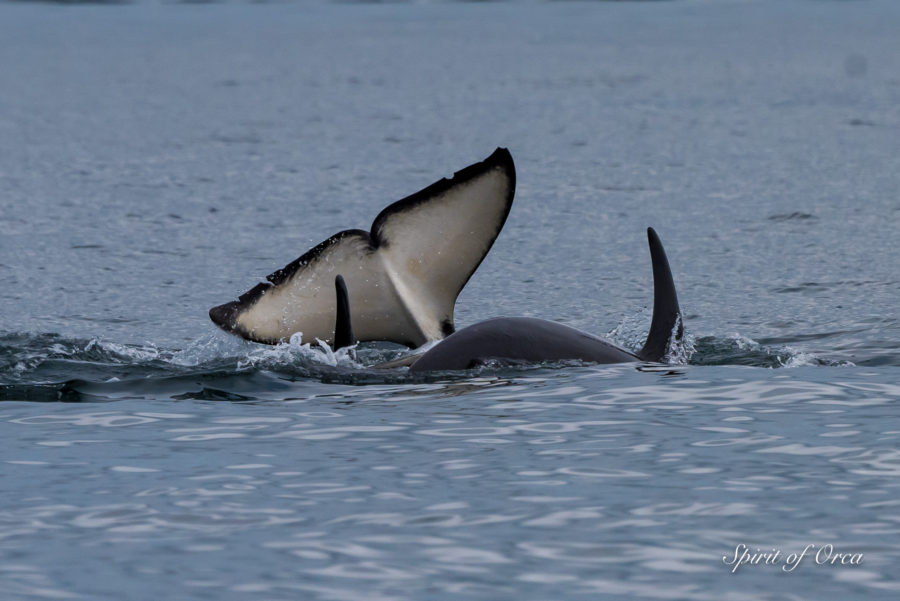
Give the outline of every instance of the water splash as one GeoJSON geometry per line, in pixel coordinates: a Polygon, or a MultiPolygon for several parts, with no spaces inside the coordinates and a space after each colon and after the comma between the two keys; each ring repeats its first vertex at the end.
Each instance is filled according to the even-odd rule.
{"type": "Polygon", "coordinates": [[[92,358],[98,361],[107,361],[125,364],[149,362],[163,358],[163,353],[153,342],[148,342],[141,346],[129,345],[106,341],[99,338],[93,338],[79,351],[72,352],[84,358],[92,358]]]}
{"type": "Polygon", "coordinates": [[[739,365],[774,368],[790,368],[812,366],[854,366],[851,362],[828,359],[787,345],[771,346],[764,345],[742,334],[733,333],[724,338],[709,336],[698,338],[694,341],[695,351],[691,363],[698,365],[739,365]]]}
{"type": "Polygon", "coordinates": [[[617,326],[606,334],[606,338],[618,345],[635,352],[644,344],[652,321],[652,310],[647,307],[642,307],[637,312],[624,316],[617,326]]]}
{"type": "MultiPolygon", "coordinates": [[[[607,333],[606,338],[624,348],[636,352],[644,345],[652,320],[652,310],[647,307],[643,307],[631,315],[626,315],[614,329],[607,333]]],[[[687,365],[696,351],[695,346],[695,337],[685,329],[680,340],[676,336],[678,329],[684,325],[680,317],[674,325],[670,336],[666,354],[661,362],[672,365],[687,365]]]]}
{"type": "Polygon", "coordinates": [[[315,347],[310,343],[304,343],[302,339],[302,333],[293,334],[288,342],[272,346],[253,345],[248,353],[237,361],[237,371],[245,371],[249,369],[274,369],[299,365],[312,366],[319,365],[333,367],[343,367],[353,369],[359,369],[364,367],[353,359],[353,347],[343,348],[335,351],[324,341],[317,339],[315,347]]]}
{"type": "MultiPolygon", "coordinates": [[[[271,346],[248,342],[217,331],[203,336],[181,349],[159,348],[155,343],[130,344],[108,341],[98,337],[85,340],[63,338],[56,334],[0,333],[0,400],[93,400],[118,397],[130,390],[172,386],[173,381],[198,382],[211,391],[210,398],[230,398],[220,390],[222,380],[254,378],[311,379],[338,384],[405,384],[446,379],[448,374],[411,374],[405,369],[375,370],[368,367],[403,355],[395,345],[371,343],[335,351],[323,341],[305,342],[299,333],[283,344],[271,346]]],[[[790,368],[810,366],[851,366],[851,362],[830,360],[789,346],[767,346],[737,332],[725,337],[696,335],[686,332],[681,341],[671,343],[663,363],[670,365],[736,365],[773,368],[790,368]]],[[[642,344],[650,319],[650,310],[643,309],[625,318],[607,337],[626,348],[637,349],[642,344]]],[[[583,363],[570,361],[515,367],[488,364],[450,378],[471,379],[486,374],[517,374],[535,369],[561,369],[577,367],[583,363]]],[[[438,342],[434,342],[413,352],[423,352],[438,342]]]]}
{"type": "Polygon", "coordinates": [[[677,335],[679,329],[683,327],[682,317],[678,317],[671,332],[667,351],[662,362],[672,365],[688,365],[696,351],[694,335],[684,330],[680,339],[677,335]]]}
{"type": "Polygon", "coordinates": [[[288,342],[273,346],[260,345],[217,333],[207,335],[189,344],[183,349],[161,349],[152,343],[130,344],[106,341],[98,337],[87,340],[67,339],[55,334],[14,333],[0,336],[0,384],[8,394],[0,394],[0,398],[22,395],[22,386],[50,386],[55,389],[75,381],[105,383],[196,375],[252,373],[267,370],[283,373],[289,376],[317,377],[323,369],[358,370],[364,366],[353,359],[353,348],[341,349],[335,352],[322,340],[313,344],[303,343],[301,335],[296,335],[288,342]]]}

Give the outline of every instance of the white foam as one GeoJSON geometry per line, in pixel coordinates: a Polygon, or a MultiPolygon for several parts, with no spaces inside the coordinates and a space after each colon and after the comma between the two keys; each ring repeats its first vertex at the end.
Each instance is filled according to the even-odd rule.
{"type": "Polygon", "coordinates": [[[670,342],[662,362],[673,365],[687,365],[696,351],[695,344],[695,337],[686,331],[684,331],[681,340],[676,340],[676,334],[678,329],[683,324],[680,316],[674,325],[670,336],[670,342]]]}
{"type": "Polygon", "coordinates": [[[89,352],[93,350],[98,349],[119,358],[137,362],[144,361],[151,361],[160,358],[161,352],[155,344],[149,342],[142,346],[129,345],[104,341],[98,338],[92,338],[83,348],[83,352],[89,352]]]}
{"type": "Polygon", "coordinates": [[[746,336],[738,333],[733,333],[729,338],[733,341],[739,350],[764,353],[776,359],[779,367],[790,368],[827,365],[828,366],[855,366],[851,361],[837,361],[825,359],[811,352],[803,351],[787,345],[773,347],[765,346],[746,336]]]}
{"type": "Polygon", "coordinates": [[[292,335],[288,342],[272,346],[251,345],[250,352],[238,359],[237,368],[243,370],[262,367],[267,368],[288,365],[304,365],[315,364],[336,367],[362,368],[363,366],[354,360],[352,351],[356,347],[346,347],[334,352],[327,343],[317,339],[316,346],[302,342],[302,332],[292,335]]]}

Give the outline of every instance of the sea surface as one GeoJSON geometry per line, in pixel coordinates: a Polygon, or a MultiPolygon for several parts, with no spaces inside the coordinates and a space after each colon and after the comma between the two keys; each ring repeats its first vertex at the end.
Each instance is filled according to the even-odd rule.
{"type": "Polygon", "coordinates": [[[894,600],[900,596],[900,3],[891,1],[683,1],[666,2],[334,3],[62,5],[14,2],[0,7],[0,600],[423,600],[894,600]],[[216,329],[206,315],[340,229],[366,228],[384,206],[489,155],[498,146],[510,148],[519,173],[515,204],[496,244],[457,301],[457,327],[499,315],[544,316],[639,348],[649,325],[652,285],[645,229],[653,225],[666,245],[685,319],[687,342],[665,365],[546,365],[417,376],[367,367],[402,351],[388,344],[362,344],[356,359],[303,339],[273,347],[244,342],[216,329]],[[742,550],[769,554],[734,569],[742,550]]]}

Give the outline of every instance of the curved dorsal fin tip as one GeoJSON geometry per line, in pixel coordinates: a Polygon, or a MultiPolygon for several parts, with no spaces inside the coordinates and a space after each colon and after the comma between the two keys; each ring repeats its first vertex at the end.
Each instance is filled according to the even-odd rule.
{"type": "Polygon", "coordinates": [[[657,233],[653,227],[648,227],[647,230],[648,241],[651,246],[651,252],[653,252],[652,246],[658,246],[662,251],[662,244],[660,239],[657,233]]]}

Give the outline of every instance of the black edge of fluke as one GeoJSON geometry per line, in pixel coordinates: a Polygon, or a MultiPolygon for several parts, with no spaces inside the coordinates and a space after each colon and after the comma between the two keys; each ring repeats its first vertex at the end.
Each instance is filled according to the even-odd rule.
{"type": "Polygon", "coordinates": [[[342,348],[353,346],[356,342],[352,329],[351,317],[348,293],[346,283],[341,275],[337,275],[335,279],[336,301],[336,314],[335,329],[333,345],[333,350],[336,351],[342,348]]]}
{"type": "Polygon", "coordinates": [[[647,231],[652,263],[654,287],[654,299],[653,312],[650,330],[644,345],[637,355],[641,360],[659,362],[665,357],[673,331],[677,327],[674,336],[674,341],[681,341],[683,334],[683,327],[679,305],[672,275],[667,257],[662,244],[655,230],[651,227],[647,231]]]}
{"type": "Polygon", "coordinates": [[[232,301],[221,305],[213,307],[209,310],[209,317],[217,326],[228,332],[237,333],[236,315],[240,307],[240,302],[236,301],[232,301]]]}
{"type": "Polygon", "coordinates": [[[514,162],[511,154],[507,148],[497,147],[493,153],[484,160],[468,166],[454,173],[453,178],[443,178],[421,190],[391,204],[382,210],[373,221],[370,232],[373,242],[377,246],[385,245],[386,242],[381,232],[381,225],[394,213],[402,212],[426,201],[445,192],[454,186],[464,183],[492,170],[498,167],[502,169],[509,181],[510,189],[506,199],[505,211],[497,229],[498,236],[508,216],[513,202],[516,184],[516,174],[514,162]]]}

